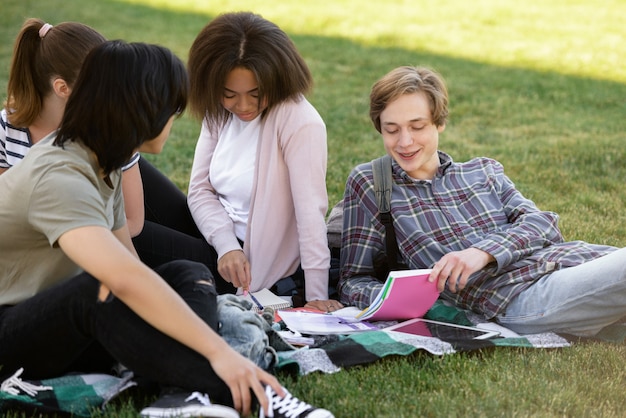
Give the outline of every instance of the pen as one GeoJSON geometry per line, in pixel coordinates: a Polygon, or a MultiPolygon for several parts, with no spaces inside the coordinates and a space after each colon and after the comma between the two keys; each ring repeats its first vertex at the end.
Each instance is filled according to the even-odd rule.
{"type": "Polygon", "coordinates": [[[244,296],[248,296],[249,295],[250,297],[257,306],[257,308],[261,311],[263,311],[264,308],[262,304],[257,300],[255,296],[251,294],[248,290],[248,288],[244,288],[243,293],[244,296]]]}
{"type": "Polygon", "coordinates": [[[256,298],[252,293],[249,293],[249,295],[253,301],[257,306],[260,311],[263,311],[264,307],[263,306],[256,298]]]}

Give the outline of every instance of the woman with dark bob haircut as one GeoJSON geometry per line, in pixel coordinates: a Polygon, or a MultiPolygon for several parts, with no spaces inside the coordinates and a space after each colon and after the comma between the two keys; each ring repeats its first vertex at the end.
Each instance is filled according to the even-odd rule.
{"type": "MultiPolygon", "coordinates": [[[[166,48],[154,45],[111,41],[98,46],[88,55],[67,105],[59,130],[45,138],[25,156],[24,160],[0,177],[0,189],[6,193],[0,203],[0,320],[0,379],[24,369],[23,377],[30,379],[51,378],[75,371],[86,372],[106,371],[119,362],[139,375],[165,386],[208,394],[212,401],[232,406],[246,415],[250,412],[253,396],[266,411],[270,403],[265,392],[268,388],[282,396],[287,394],[275,378],[232,349],[217,333],[216,291],[211,273],[204,265],[189,261],[172,261],[152,270],[138,260],[125,224],[120,167],[137,151],[159,153],[169,134],[174,118],[185,109],[188,92],[188,79],[184,64],[166,48]]],[[[148,416],[156,409],[161,417],[171,413],[238,415],[232,408],[208,403],[199,393],[187,398],[184,411],[159,404],[145,410],[148,416]]]]}
{"type": "Polygon", "coordinates": [[[337,301],[329,298],[328,277],[330,260],[325,221],[327,207],[326,174],[327,154],[325,125],[319,114],[304,96],[312,86],[311,72],[288,35],[272,22],[250,12],[237,12],[219,15],[200,31],[190,49],[188,65],[191,86],[190,105],[192,113],[203,122],[196,148],[188,192],[188,204],[199,231],[215,251],[218,281],[223,280],[230,289],[239,293],[267,288],[282,296],[292,297],[295,306],[303,305],[330,312],[343,306],[337,301]]]}

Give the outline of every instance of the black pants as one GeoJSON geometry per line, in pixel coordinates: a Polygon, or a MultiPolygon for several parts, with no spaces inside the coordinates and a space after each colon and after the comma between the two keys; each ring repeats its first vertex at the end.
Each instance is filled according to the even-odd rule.
{"type": "MultiPolygon", "coordinates": [[[[138,375],[163,385],[207,392],[215,402],[232,405],[232,397],[227,386],[214,372],[209,362],[201,355],[152,327],[117,298],[111,297],[104,301],[98,299],[100,283],[86,272],[50,288],[14,306],[0,306],[0,365],[0,380],[12,374],[20,367],[24,368],[23,378],[31,380],[57,377],[69,372],[107,372],[106,368],[120,362],[138,375]],[[86,358],[93,359],[91,364],[81,360],[86,358]]],[[[212,329],[217,330],[217,302],[210,272],[202,264],[178,260],[154,269],[212,329]]]]}
{"type": "MultiPolygon", "coordinates": [[[[199,231],[191,215],[185,194],[163,174],[143,158],[139,158],[139,165],[144,191],[145,220],[142,232],[137,236],[133,238],[133,243],[142,261],[152,268],[173,260],[184,259],[199,262],[207,266],[213,274],[218,294],[235,293],[237,289],[233,285],[222,278],[217,269],[217,253],[213,247],[208,244],[199,231]]],[[[299,268],[294,274],[279,281],[271,290],[282,296],[293,296],[294,306],[301,306],[305,303],[304,296],[304,272],[299,268]],[[295,292],[291,287],[292,282],[295,286],[295,292]]]]}
{"type": "Polygon", "coordinates": [[[199,262],[208,267],[214,277],[218,293],[234,293],[237,289],[222,278],[217,270],[217,254],[214,248],[208,244],[199,231],[188,208],[186,195],[163,174],[142,157],[138,162],[144,190],[145,223],[142,232],[137,236],[133,238],[133,243],[142,261],[152,268],[173,260],[184,259],[199,262]]]}

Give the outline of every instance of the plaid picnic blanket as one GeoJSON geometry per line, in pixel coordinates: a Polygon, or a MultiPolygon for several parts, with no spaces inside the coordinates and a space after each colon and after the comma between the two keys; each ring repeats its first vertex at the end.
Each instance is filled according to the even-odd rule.
{"type": "Polygon", "coordinates": [[[126,389],[134,385],[132,373],[126,371],[120,377],[104,374],[82,374],[68,375],[51,379],[31,381],[26,381],[19,378],[24,369],[20,369],[13,375],[0,384],[0,412],[12,410],[26,411],[30,413],[52,413],[77,417],[90,417],[93,411],[102,408],[113,398],[126,389]]]}
{"type": "MultiPolygon", "coordinates": [[[[316,371],[327,373],[334,373],[344,368],[376,362],[382,358],[394,355],[407,356],[419,350],[423,350],[438,356],[493,347],[561,348],[570,346],[575,340],[553,333],[547,333],[483,340],[464,340],[446,341],[433,337],[424,337],[391,331],[380,330],[376,331],[367,331],[341,336],[331,336],[323,337],[312,346],[292,351],[278,351],[279,360],[276,368],[295,370],[302,376],[316,371]]],[[[473,313],[456,308],[437,301],[424,317],[428,319],[468,326],[472,326],[485,321],[473,313]]],[[[615,326],[605,328],[596,339],[615,342],[624,342],[626,335],[626,326],[622,323],[615,326]]]]}
{"type": "MultiPolygon", "coordinates": [[[[365,331],[345,336],[320,336],[314,348],[303,348],[295,350],[278,351],[277,369],[295,368],[301,376],[316,371],[333,373],[352,366],[369,364],[391,355],[407,356],[421,349],[435,355],[445,355],[493,347],[557,348],[570,346],[575,341],[553,333],[526,335],[516,338],[499,338],[487,340],[465,340],[445,341],[438,338],[417,336],[391,331],[365,331]]],[[[103,374],[74,374],[46,380],[26,381],[19,378],[23,370],[19,370],[13,375],[0,384],[0,417],[5,411],[14,410],[80,417],[88,417],[96,410],[104,408],[108,402],[123,391],[136,384],[130,371],[123,371],[119,377],[103,374]]],[[[463,325],[472,326],[485,321],[472,313],[448,306],[438,301],[424,317],[429,319],[463,325]]],[[[626,323],[619,323],[604,329],[595,339],[619,343],[626,342],[626,323]]]]}

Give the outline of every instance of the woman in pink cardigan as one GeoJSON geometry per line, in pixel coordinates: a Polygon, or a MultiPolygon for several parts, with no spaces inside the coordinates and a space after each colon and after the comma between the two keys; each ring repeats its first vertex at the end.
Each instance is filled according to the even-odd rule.
{"type": "Polygon", "coordinates": [[[293,296],[294,305],[303,305],[327,311],[335,310],[343,306],[328,296],[328,274],[330,261],[325,222],[327,196],[325,180],[327,157],[325,125],[319,114],[304,96],[313,83],[310,71],[288,36],[274,24],[253,13],[239,12],[218,16],[199,33],[190,50],[188,66],[191,82],[190,104],[192,111],[203,123],[195,152],[188,194],[189,208],[201,233],[217,254],[218,280],[223,279],[241,292],[269,288],[279,295],[293,296]]]}

